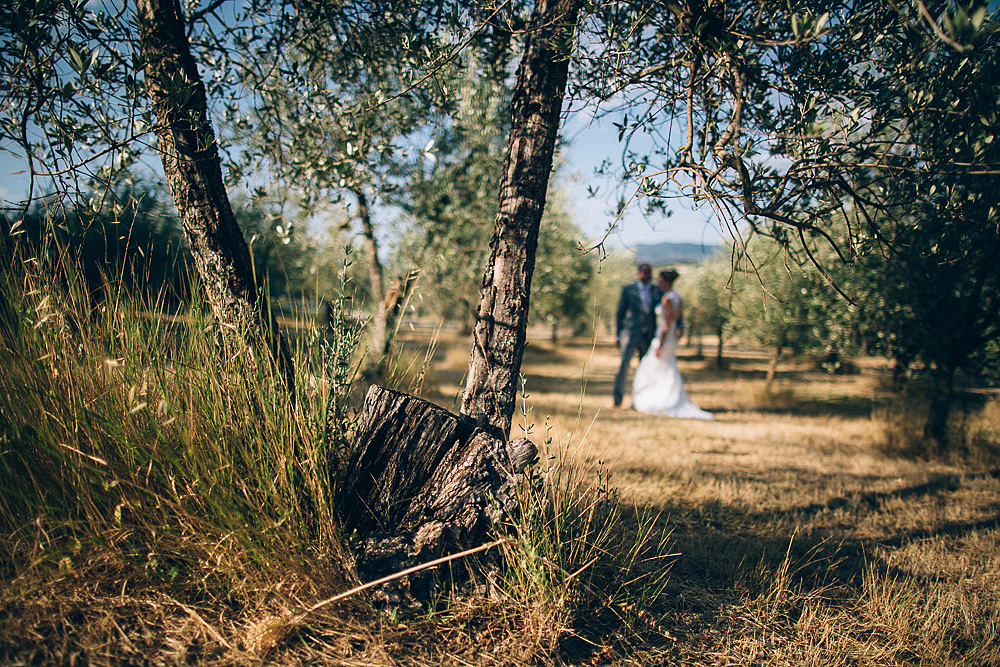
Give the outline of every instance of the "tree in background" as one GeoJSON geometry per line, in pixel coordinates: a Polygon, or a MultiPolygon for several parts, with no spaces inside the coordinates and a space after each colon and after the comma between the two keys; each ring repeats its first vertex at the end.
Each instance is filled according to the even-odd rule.
{"type": "Polygon", "coordinates": [[[623,285],[635,281],[637,264],[633,251],[613,250],[602,256],[595,251],[593,261],[595,268],[588,296],[587,320],[593,322],[596,329],[595,334],[614,336],[616,309],[623,285]]]}
{"type": "Polygon", "coordinates": [[[137,178],[126,172],[119,175],[119,182],[110,190],[97,186],[91,191],[98,208],[90,205],[80,208],[55,196],[38,201],[16,222],[6,215],[2,218],[0,230],[6,240],[17,242],[23,252],[50,265],[72,266],[79,270],[93,305],[102,301],[109,291],[122,290],[142,295],[147,302],[158,302],[165,307],[174,307],[186,298],[189,285],[188,271],[191,259],[176,212],[168,202],[165,186],[151,178],[137,178]]]}
{"type": "MultiPolygon", "coordinates": [[[[279,300],[300,300],[319,297],[316,291],[317,256],[323,245],[308,234],[296,232],[296,217],[303,218],[302,208],[296,206],[284,207],[268,198],[251,198],[239,196],[233,199],[234,212],[250,248],[254,266],[255,279],[260,284],[271,301],[272,309],[279,300]]],[[[343,245],[339,238],[335,237],[327,241],[335,245],[343,245]]],[[[306,220],[301,220],[301,226],[305,226],[306,220]]]]}
{"type": "Polygon", "coordinates": [[[481,269],[487,259],[492,220],[496,212],[504,143],[508,127],[509,93],[505,80],[505,58],[482,64],[475,56],[464,61],[456,83],[456,106],[452,119],[427,153],[429,168],[419,173],[409,187],[408,213],[416,225],[407,233],[397,254],[407,258],[398,265],[417,257],[425,284],[434,285],[427,296],[443,316],[461,322],[466,333],[472,331],[478,301],[477,288],[481,280],[481,269]]]}
{"type": "Polygon", "coordinates": [[[995,12],[992,16],[983,2],[966,4],[936,4],[878,34],[867,69],[855,72],[850,97],[858,102],[854,115],[860,114],[880,148],[870,159],[871,176],[858,195],[873,205],[848,212],[858,223],[850,242],[856,260],[847,273],[849,294],[856,304],[858,321],[868,350],[894,358],[900,368],[922,363],[932,379],[930,408],[923,434],[939,452],[948,447],[948,422],[953,402],[956,370],[977,366],[977,358],[1000,338],[1000,206],[996,188],[1000,151],[997,129],[1000,118],[1000,49],[995,12]]]}
{"type": "MultiPolygon", "coordinates": [[[[490,229],[472,216],[488,216],[489,207],[477,196],[492,183],[496,185],[497,172],[483,173],[480,179],[469,176],[480,172],[473,166],[464,171],[459,165],[469,163],[463,162],[442,166],[441,190],[430,185],[438,180],[421,182],[420,189],[429,195],[427,199],[418,200],[418,207],[428,202],[437,204],[429,218],[417,218],[396,249],[393,265],[398,267],[416,257],[421,258],[421,283],[426,286],[421,295],[421,310],[459,323],[463,334],[473,329],[479,269],[488,257],[490,229]],[[457,174],[453,180],[444,174],[457,174]],[[458,202],[469,202],[467,207],[458,202]]],[[[547,323],[555,340],[561,327],[576,331],[586,322],[594,321],[589,306],[592,300],[596,255],[584,252],[581,247],[586,241],[584,233],[570,219],[564,207],[564,198],[559,190],[550,191],[540,226],[536,268],[532,289],[531,313],[534,323],[547,323]]],[[[423,209],[417,208],[414,213],[421,214],[423,209]]]]}
{"type": "MultiPolygon", "coordinates": [[[[495,217],[503,163],[503,144],[508,126],[509,97],[502,60],[484,64],[472,54],[463,61],[463,69],[456,78],[457,100],[452,122],[435,142],[429,168],[410,185],[411,198],[407,211],[414,221],[396,252],[396,266],[419,259],[423,284],[434,288],[425,290],[422,298],[425,308],[433,309],[443,317],[460,322],[465,333],[472,332],[478,300],[477,289],[482,279],[481,270],[488,258],[492,228],[489,222],[495,217]]],[[[555,334],[560,325],[577,326],[586,315],[585,306],[588,299],[588,284],[593,272],[593,258],[578,250],[585,237],[565,212],[563,197],[554,186],[550,189],[540,227],[535,275],[533,279],[531,312],[536,321],[547,322],[555,334]]]]}
{"type": "Polygon", "coordinates": [[[892,237],[892,252],[869,240],[859,247],[861,254],[845,278],[856,304],[859,327],[868,350],[892,358],[900,372],[909,368],[920,374],[922,367],[932,378],[930,409],[923,433],[939,452],[948,447],[948,422],[954,400],[955,373],[961,369],[973,371],[983,367],[984,353],[1000,339],[1000,271],[995,260],[1000,254],[1000,232],[997,228],[997,211],[993,198],[995,189],[984,180],[978,185],[949,185],[940,197],[929,196],[904,218],[892,237]]]}
{"type": "Polygon", "coordinates": [[[721,368],[723,364],[723,346],[731,315],[730,302],[731,295],[730,282],[732,275],[732,246],[725,246],[710,258],[699,263],[694,270],[683,277],[686,306],[685,311],[685,322],[690,335],[698,335],[698,353],[700,358],[702,351],[701,337],[706,334],[715,336],[717,340],[715,359],[716,366],[721,368]]]}
{"type": "MultiPolygon", "coordinates": [[[[252,108],[232,107],[230,116],[238,141],[247,145],[232,178],[246,171],[271,174],[286,188],[301,193],[301,205],[307,209],[348,198],[353,204],[353,215],[342,223],[344,232],[355,225],[363,241],[372,313],[370,357],[373,374],[380,376],[389,344],[386,303],[387,284],[373,210],[395,203],[420,164],[415,146],[449,103],[444,83],[447,60],[446,52],[453,48],[444,32],[457,29],[437,3],[387,1],[331,4],[306,1],[295,3],[297,12],[279,4],[260,7],[271,15],[263,22],[275,30],[252,30],[239,42],[244,58],[240,71],[244,86],[253,92],[252,108]],[[254,57],[261,52],[273,52],[275,57],[254,57]]],[[[401,269],[407,274],[413,265],[401,269]]]]}
{"type": "Polygon", "coordinates": [[[829,354],[842,352],[849,342],[838,339],[832,334],[841,330],[839,323],[847,314],[847,306],[811,263],[797,258],[782,245],[767,237],[755,237],[734,255],[734,271],[731,278],[732,293],[728,329],[742,340],[751,340],[770,349],[770,360],[765,382],[765,391],[771,392],[782,353],[788,350],[795,354],[810,353],[829,354]]]}
{"type": "Polygon", "coordinates": [[[572,223],[565,211],[563,196],[557,191],[548,195],[539,231],[538,259],[532,282],[531,309],[536,322],[545,322],[551,327],[551,340],[557,342],[559,326],[569,327],[573,331],[579,330],[585,321],[594,271],[593,256],[583,252],[580,248],[584,238],[582,230],[572,223]]]}

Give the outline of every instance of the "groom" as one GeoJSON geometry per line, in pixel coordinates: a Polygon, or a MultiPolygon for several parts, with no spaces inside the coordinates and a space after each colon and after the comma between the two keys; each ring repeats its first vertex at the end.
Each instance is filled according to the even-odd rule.
{"type": "Polygon", "coordinates": [[[615,408],[622,404],[629,367],[632,357],[637,353],[640,358],[645,354],[650,345],[656,329],[656,316],[654,310],[662,296],[662,291],[655,285],[651,283],[652,269],[648,262],[638,265],[637,281],[623,287],[616,314],[616,346],[621,352],[620,366],[615,377],[613,395],[615,408]]]}

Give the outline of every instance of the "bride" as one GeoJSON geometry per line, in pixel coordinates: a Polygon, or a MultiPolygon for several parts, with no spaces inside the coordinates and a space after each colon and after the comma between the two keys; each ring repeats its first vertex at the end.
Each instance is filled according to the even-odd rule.
{"type": "Polygon", "coordinates": [[[682,301],[680,295],[671,288],[679,274],[675,269],[660,271],[658,283],[664,295],[656,310],[659,324],[656,336],[648,352],[641,360],[634,379],[632,396],[634,409],[642,413],[661,414],[673,417],[709,420],[714,419],[712,414],[701,409],[688,398],[677,366],[676,354],[678,345],[678,323],[682,315],[682,301]]]}

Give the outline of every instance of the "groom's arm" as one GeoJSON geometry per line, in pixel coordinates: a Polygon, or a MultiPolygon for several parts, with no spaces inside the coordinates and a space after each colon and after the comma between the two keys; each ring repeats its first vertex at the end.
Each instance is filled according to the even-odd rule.
{"type": "Polygon", "coordinates": [[[628,307],[627,304],[627,296],[628,286],[624,286],[622,290],[618,304],[616,316],[616,325],[615,329],[616,341],[616,348],[620,348],[621,340],[621,332],[624,327],[624,322],[628,307]]]}

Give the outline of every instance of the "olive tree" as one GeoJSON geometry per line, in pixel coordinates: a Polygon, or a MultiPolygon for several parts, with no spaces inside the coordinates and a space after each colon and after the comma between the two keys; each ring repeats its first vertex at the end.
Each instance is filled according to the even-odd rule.
{"type": "MultiPolygon", "coordinates": [[[[728,311],[726,329],[742,339],[753,341],[770,349],[770,359],[765,382],[766,391],[772,390],[782,353],[788,351],[794,354],[817,354],[826,357],[854,351],[849,304],[841,298],[810,261],[801,254],[791,253],[787,247],[766,236],[756,236],[733,251],[733,275],[721,278],[731,292],[728,311]]],[[[825,262],[830,257],[820,255],[825,262]]],[[[816,254],[829,249],[820,248],[816,254]]]]}
{"type": "Polygon", "coordinates": [[[518,68],[512,103],[512,122],[500,187],[499,200],[489,258],[483,279],[470,359],[468,377],[460,412],[507,435],[516,405],[517,387],[525,343],[531,287],[539,231],[558,132],[562,103],[582,0],[536,0],[525,38],[524,53],[518,68]]]}
{"type": "MultiPolygon", "coordinates": [[[[111,181],[114,174],[133,160],[142,144],[155,136],[157,152],[188,243],[205,297],[219,325],[223,364],[230,357],[253,351],[244,341],[260,334],[271,349],[290,392],[294,392],[294,373],[286,342],[271,313],[262,307],[260,292],[254,280],[250,253],[234,215],[223,179],[219,146],[208,111],[208,95],[191,47],[187,21],[177,0],[138,0],[133,8],[57,0],[43,3],[17,2],[0,12],[4,36],[1,45],[7,84],[0,107],[0,139],[18,147],[29,171],[29,202],[42,179],[65,196],[87,192],[82,182],[111,181]]],[[[88,204],[99,210],[98,199],[90,196],[88,204]]]]}
{"type": "Polygon", "coordinates": [[[723,367],[723,347],[730,315],[732,264],[732,245],[719,250],[710,258],[699,263],[694,272],[685,276],[684,280],[686,284],[685,293],[687,300],[686,324],[690,334],[699,336],[698,348],[700,357],[702,348],[701,336],[707,333],[715,336],[717,341],[715,359],[716,367],[723,367]]]}
{"type": "Polygon", "coordinates": [[[847,214],[860,220],[850,241],[854,265],[847,273],[862,332],[870,350],[894,357],[902,368],[919,361],[932,377],[931,403],[923,434],[939,451],[948,446],[948,421],[954,399],[954,375],[1000,338],[1000,268],[995,259],[1000,251],[1000,203],[995,186],[1000,169],[1000,144],[996,133],[1000,116],[1000,44],[996,12],[990,13],[984,3],[922,6],[872,39],[871,60],[866,70],[857,72],[851,96],[858,104],[853,112],[868,128],[868,135],[879,148],[868,158],[869,177],[857,194],[869,205],[853,207],[847,214]]]}
{"type": "Polygon", "coordinates": [[[387,279],[383,265],[375,212],[386,204],[397,205],[421,164],[420,146],[451,104],[448,89],[456,46],[449,36],[471,28],[456,21],[436,3],[405,0],[373,0],[335,4],[297,0],[283,3],[255,2],[267,29],[246,31],[237,40],[240,79],[251,95],[251,105],[231,107],[229,120],[237,141],[245,146],[233,173],[265,173],[299,194],[306,209],[346,199],[353,203],[353,215],[341,224],[356,228],[363,242],[372,302],[371,341],[372,365],[378,376],[388,350],[387,311],[387,279]]]}

